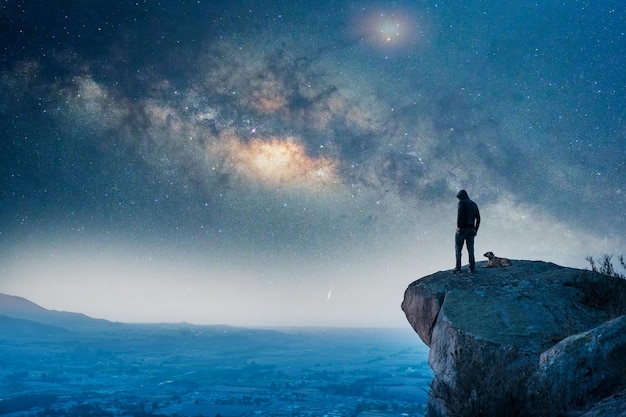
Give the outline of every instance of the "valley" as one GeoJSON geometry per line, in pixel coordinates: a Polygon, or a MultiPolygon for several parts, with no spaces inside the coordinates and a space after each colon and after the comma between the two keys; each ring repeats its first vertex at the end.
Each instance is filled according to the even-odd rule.
{"type": "Polygon", "coordinates": [[[130,324],[111,323],[88,330],[63,332],[37,336],[0,337],[0,415],[7,416],[256,416],[422,416],[432,373],[427,363],[427,349],[410,329],[345,329],[323,328],[250,329],[221,326],[197,326],[186,324],[130,324]]]}

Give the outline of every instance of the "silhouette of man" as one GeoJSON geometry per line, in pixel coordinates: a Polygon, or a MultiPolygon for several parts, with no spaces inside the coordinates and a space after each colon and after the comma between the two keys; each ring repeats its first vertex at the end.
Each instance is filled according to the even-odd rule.
{"type": "Polygon", "coordinates": [[[456,262],[454,273],[461,273],[461,260],[463,245],[466,244],[469,257],[469,270],[471,274],[475,272],[474,240],[480,225],[480,215],[478,207],[475,202],[470,199],[465,189],[463,189],[458,192],[456,196],[459,200],[458,204],[457,225],[455,238],[456,262]]]}

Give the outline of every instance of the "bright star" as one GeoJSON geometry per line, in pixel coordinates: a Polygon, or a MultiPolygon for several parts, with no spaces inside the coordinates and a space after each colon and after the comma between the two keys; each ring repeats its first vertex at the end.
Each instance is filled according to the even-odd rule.
{"type": "Polygon", "coordinates": [[[367,46],[382,50],[385,54],[396,51],[397,52],[416,45],[420,45],[423,43],[426,29],[423,15],[419,16],[406,10],[382,11],[375,11],[363,9],[360,13],[356,13],[351,24],[351,35],[367,46]]]}
{"type": "Polygon", "coordinates": [[[383,15],[377,23],[377,27],[379,36],[379,41],[382,41],[384,43],[394,43],[401,42],[403,33],[402,30],[402,25],[399,19],[394,16],[387,17],[383,15]]]}

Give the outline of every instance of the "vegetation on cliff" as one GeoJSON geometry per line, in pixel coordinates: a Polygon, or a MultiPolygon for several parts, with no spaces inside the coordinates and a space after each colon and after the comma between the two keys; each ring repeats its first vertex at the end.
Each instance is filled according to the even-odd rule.
{"type": "Polygon", "coordinates": [[[513,265],[506,268],[478,269],[476,274],[455,275],[442,271],[415,281],[407,288],[402,306],[408,320],[424,342],[431,348],[429,362],[435,374],[430,391],[427,415],[431,417],[516,416],[545,416],[572,415],[624,390],[626,384],[626,348],[626,286],[624,257],[619,257],[617,266],[610,255],[604,255],[598,260],[588,257],[592,270],[573,269],[539,261],[514,260],[513,265]]]}

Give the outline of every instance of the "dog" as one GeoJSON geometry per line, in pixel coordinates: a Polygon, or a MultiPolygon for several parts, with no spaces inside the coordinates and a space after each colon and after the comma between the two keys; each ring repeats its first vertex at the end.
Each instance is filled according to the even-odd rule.
{"type": "Polygon", "coordinates": [[[504,258],[496,257],[493,252],[489,251],[484,254],[484,256],[488,258],[488,263],[484,267],[484,268],[503,267],[511,266],[512,263],[510,259],[504,258]]]}

